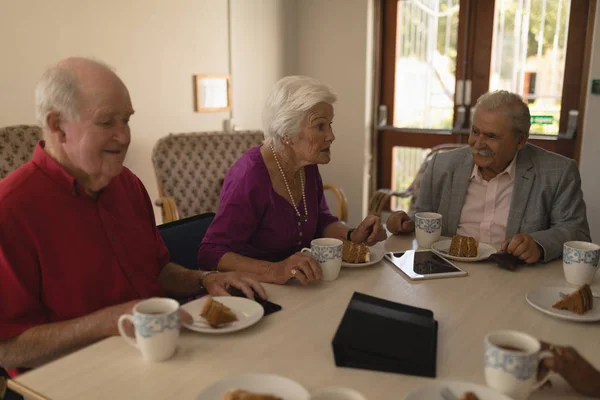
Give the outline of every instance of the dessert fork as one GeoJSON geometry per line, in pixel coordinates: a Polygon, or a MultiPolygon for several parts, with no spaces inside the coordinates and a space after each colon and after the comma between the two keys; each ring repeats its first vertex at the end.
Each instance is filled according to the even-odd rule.
{"type": "MultiPolygon", "coordinates": [[[[559,295],[561,299],[567,296],[567,294],[563,292],[559,292],[559,295]]],[[[592,293],[592,297],[596,298],[600,298],[600,294],[593,292],[592,293]]]]}
{"type": "Polygon", "coordinates": [[[441,391],[441,394],[444,399],[445,400],[457,400],[457,398],[448,387],[444,387],[441,391]]]}

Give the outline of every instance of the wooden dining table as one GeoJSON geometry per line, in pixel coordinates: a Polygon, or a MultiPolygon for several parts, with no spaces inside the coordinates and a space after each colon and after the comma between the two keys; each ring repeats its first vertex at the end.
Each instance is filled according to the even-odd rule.
{"type": "MultiPolygon", "coordinates": [[[[561,260],[532,266],[525,266],[513,273],[489,262],[456,263],[469,274],[465,277],[411,281],[389,262],[384,260],[374,265],[361,268],[343,268],[336,281],[308,284],[264,285],[270,300],[282,306],[282,310],[266,317],[245,330],[223,335],[208,335],[182,329],[176,354],[165,362],[155,363],[143,361],[140,352],[118,337],[110,337],[19,376],[9,382],[9,387],[31,399],[73,400],[140,399],[195,399],[204,388],[223,379],[247,372],[275,374],[294,380],[310,391],[331,386],[353,388],[370,400],[404,399],[407,394],[434,381],[428,378],[335,366],[331,342],[353,293],[359,292],[396,302],[432,310],[439,324],[437,364],[437,380],[463,381],[485,385],[483,369],[483,341],[486,334],[496,330],[516,330],[528,333],[542,340],[561,345],[573,345],[596,367],[600,366],[600,324],[566,321],[540,312],[527,303],[525,294],[542,286],[566,286],[561,260]]],[[[572,399],[585,398],[575,393],[559,376],[552,376],[553,387],[534,392],[530,399],[572,399]]],[[[378,244],[387,251],[400,251],[416,248],[414,236],[389,236],[388,241],[378,244]]]]}

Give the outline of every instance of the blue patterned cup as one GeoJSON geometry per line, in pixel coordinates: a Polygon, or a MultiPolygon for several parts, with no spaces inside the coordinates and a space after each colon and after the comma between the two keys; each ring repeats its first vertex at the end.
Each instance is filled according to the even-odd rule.
{"type": "Polygon", "coordinates": [[[572,241],[564,243],[563,249],[563,267],[566,281],[573,285],[580,286],[586,284],[592,284],[598,269],[598,265],[600,257],[600,246],[595,244],[581,241],[572,241]]]}
{"type": "Polygon", "coordinates": [[[341,268],[343,243],[341,240],[333,238],[320,238],[311,241],[311,248],[303,248],[301,253],[309,253],[314,259],[318,261],[322,270],[322,280],[327,281],[332,281],[337,279],[341,268]]]}
{"type": "Polygon", "coordinates": [[[180,330],[179,303],[173,299],[163,298],[153,298],[139,302],[133,309],[133,315],[127,314],[121,315],[118,321],[118,328],[120,333],[128,343],[137,348],[141,351],[143,358],[149,361],[162,361],[171,357],[175,352],[180,330]],[[123,326],[124,320],[128,320],[133,323],[135,330],[135,340],[126,333],[123,326]]]}
{"type": "Polygon", "coordinates": [[[542,386],[549,378],[549,372],[538,382],[538,367],[541,359],[554,356],[550,351],[542,351],[540,342],[535,338],[527,334],[516,331],[496,331],[487,335],[484,340],[485,353],[484,358],[485,379],[488,386],[506,395],[515,400],[523,400],[528,398],[531,392],[542,386]]]}
{"type": "Polygon", "coordinates": [[[442,221],[442,215],[438,213],[429,212],[415,213],[415,232],[417,241],[420,248],[427,249],[431,248],[432,244],[438,241],[441,237],[442,221]]]}

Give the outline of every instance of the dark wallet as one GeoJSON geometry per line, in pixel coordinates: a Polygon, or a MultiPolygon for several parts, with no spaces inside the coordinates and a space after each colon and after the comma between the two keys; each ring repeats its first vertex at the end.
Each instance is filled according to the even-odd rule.
{"type": "Polygon", "coordinates": [[[332,343],[336,366],[366,369],[429,377],[436,377],[437,339],[438,323],[434,320],[432,311],[385,300],[355,292],[346,310],[332,343]]]}
{"type": "Polygon", "coordinates": [[[497,264],[502,268],[512,271],[516,271],[520,265],[526,263],[518,257],[508,253],[503,252],[492,254],[489,258],[489,260],[497,264]]]}

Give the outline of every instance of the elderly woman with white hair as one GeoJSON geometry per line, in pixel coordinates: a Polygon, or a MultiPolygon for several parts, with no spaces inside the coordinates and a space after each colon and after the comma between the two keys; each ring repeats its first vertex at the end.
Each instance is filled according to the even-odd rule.
{"type": "Polygon", "coordinates": [[[335,138],[331,127],[334,115],[333,105],[337,96],[326,86],[314,79],[301,76],[289,76],[276,83],[265,104],[263,115],[265,138],[263,145],[252,148],[235,163],[226,176],[222,189],[219,209],[199,248],[198,263],[201,268],[245,272],[264,282],[283,284],[294,277],[304,284],[322,278],[322,272],[318,263],[311,257],[299,252],[304,247],[309,247],[312,240],[319,237],[337,238],[370,245],[386,239],[387,235],[378,216],[367,216],[355,230],[330,214],[323,192],[323,186],[317,164],[328,164],[331,159],[331,146],[335,138]]]}

